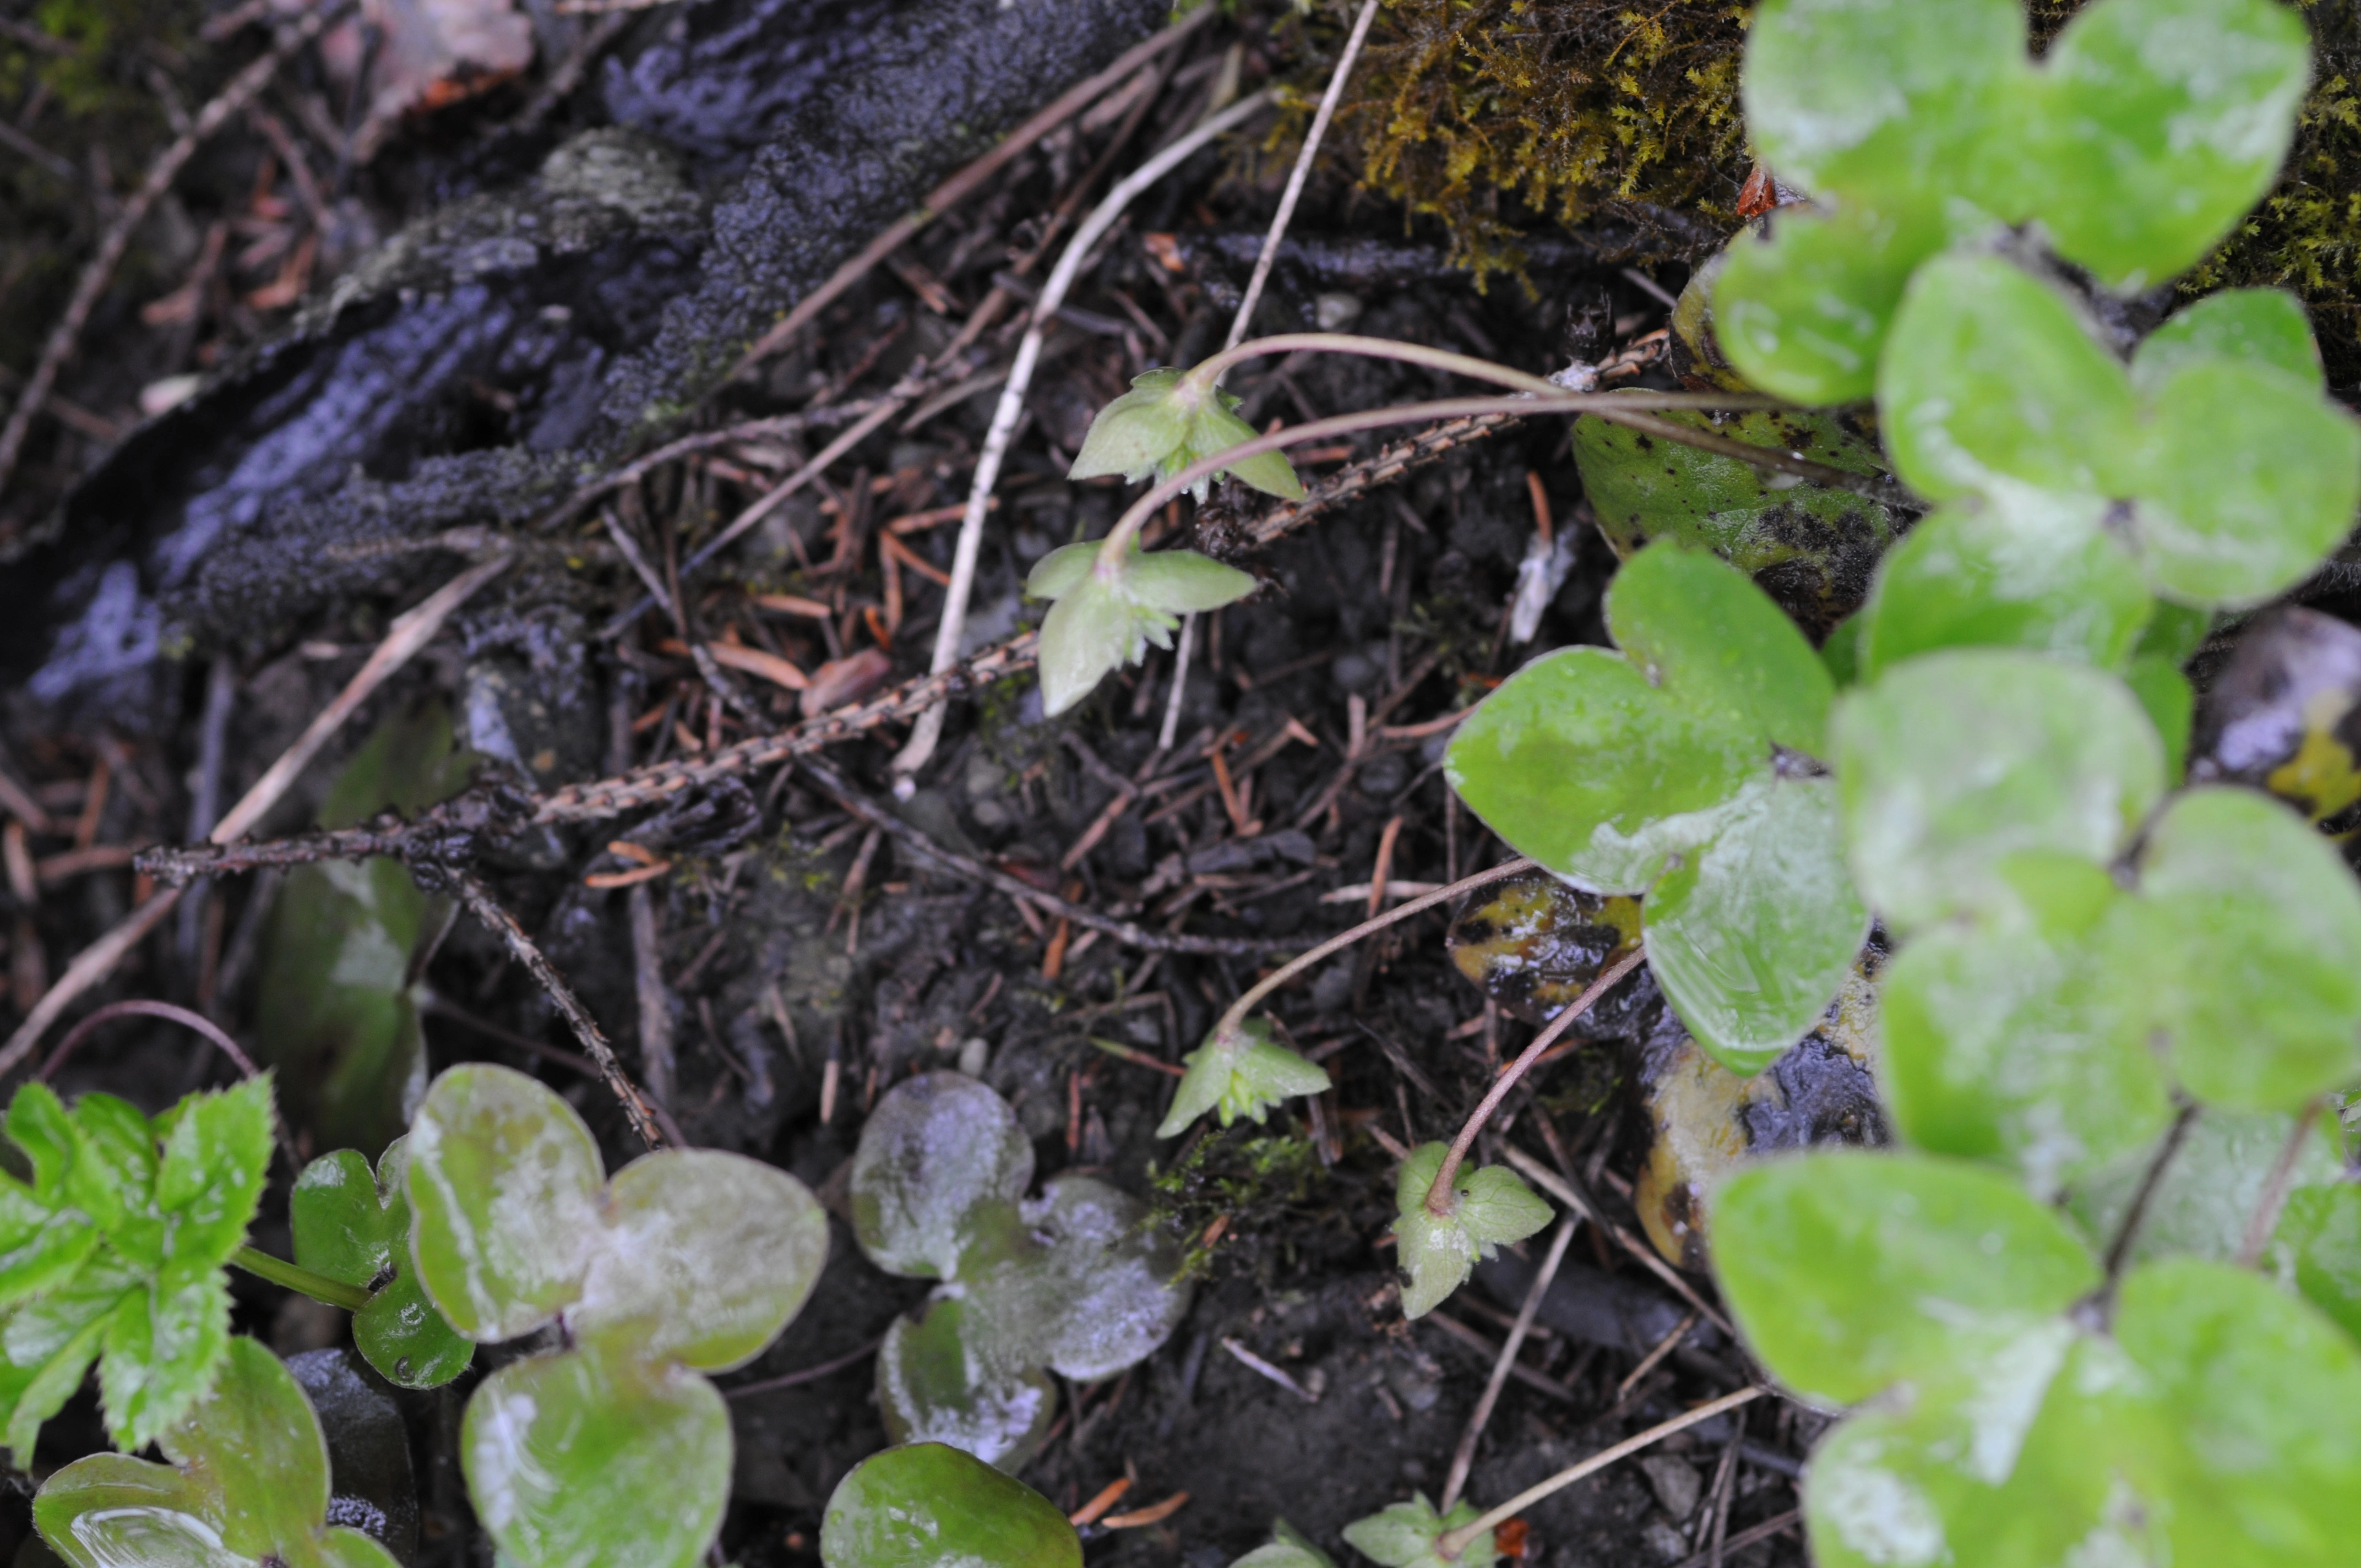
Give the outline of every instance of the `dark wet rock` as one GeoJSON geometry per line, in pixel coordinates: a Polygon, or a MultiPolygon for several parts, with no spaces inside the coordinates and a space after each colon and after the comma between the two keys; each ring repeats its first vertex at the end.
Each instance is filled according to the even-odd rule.
{"type": "Polygon", "coordinates": [[[329,597],[382,584],[420,559],[372,547],[466,523],[518,524],[545,509],[588,475],[678,422],[757,336],[863,242],[1048,96],[1143,36],[1164,14],[1159,0],[936,0],[888,7],[846,3],[767,28],[759,5],[719,0],[692,12],[668,82],[671,119],[649,108],[640,124],[688,136],[688,160],[645,131],[609,126],[565,143],[522,187],[465,199],[409,226],[302,312],[291,327],[189,402],[135,433],[67,503],[60,521],[0,577],[0,663],[26,695],[69,722],[99,715],[126,729],[166,718],[178,684],[168,660],[189,651],[259,637],[329,597]],[[742,85],[712,81],[716,114],[735,101],[769,128],[745,175],[707,196],[688,90],[708,66],[742,85]],[[826,16],[860,30],[809,88],[744,105],[753,50],[767,38],[799,60],[826,16]],[[699,16],[748,18],[741,49],[708,56],[689,48],[699,16]]]}
{"type": "MultiPolygon", "coordinates": [[[[1536,1310],[1535,1322],[1581,1342],[1642,1355],[1682,1323],[1687,1308],[1633,1274],[1610,1274],[1569,1257],[1564,1261],[1536,1310]]],[[[1519,1311],[1537,1269],[1533,1261],[1505,1252],[1477,1267],[1476,1281],[1505,1310],[1519,1311]]],[[[1719,1336],[1709,1323],[1695,1323],[1683,1343],[1708,1348],[1719,1336]]]]}

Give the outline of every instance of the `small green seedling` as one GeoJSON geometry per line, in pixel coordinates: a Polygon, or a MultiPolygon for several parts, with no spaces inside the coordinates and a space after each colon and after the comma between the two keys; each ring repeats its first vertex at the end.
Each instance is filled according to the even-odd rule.
{"type": "Polygon", "coordinates": [[[473,1064],[447,1070],[434,1082],[412,1124],[404,1183],[412,1216],[411,1254],[429,1299],[458,1332],[480,1343],[515,1339],[555,1324],[568,1348],[509,1363],[483,1381],[470,1399],[461,1429],[462,1463],[478,1512],[502,1554],[523,1568],[693,1568],[715,1541],[729,1491],[732,1455],[730,1420],[719,1393],[699,1373],[740,1366],[763,1352],[803,1305],[827,1261],[825,1214],[804,1184],[773,1167],[718,1150],[664,1150],[640,1157],[607,1180],[595,1140],[570,1104],[534,1080],[504,1068],[473,1064]]]}
{"type": "Polygon", "coordinates": [[[1837,818],[1837,784],[1826,774],[1833,678],[1792,622],[1744,576],[1713,556],[1667,538],[1633,555],[1609,588],[1607,619],[1621,652],[1579,646],[1539,658],[1499,686],[1458,729],[1447,754],[1446,773],[1463,799],[1511,846],[1576,886],[1598,894],[1641,894],[1648,963],[1680,1017],[1708,1052],[1738,1072],[1757,1072],[1809,1029],[1840,988],[1870,925],[1845,870],[1837,818]]]}
{"type": "Polygon", "coordinates": [[[825,1510],[819,1542],[825,1568],[1079,1568],[1083,1557],[1076,1530],[1055,1507],[1032,1489],[959,1448],[933,1442],[890,1448],[861,1463],[839,1484],[825,1510]]]}
{"type": "Polygon", "coordinates": [[[355,1345],[378,1373],[401,1387],[435,1387],[460,1375],[471,1361],[475,1347],[437,1311],[418,1279],[410,1255],[411,1212],[402,1183],[407,1163],[407,1138],[390,1145],[374,1170],[357,1150],[340,1150],[311,1162],[298,1179],[291,1202],[295,1261],[299,1266],[333,1280],[368,1290],[370,1299],[352,1316],[355,1345]]]}
{"type": "Polygon", "coordinates": [[[1396,1257],[1410,1277],[1401,1294],[1405,1318],[1419,1318],[1445,1299],[1468,1277],[1477,1258],[1490,1256],[1499,1245],[1519,1242],[1544,1228],[1554,1216],[1552,1210],[1512,1172],[1499,1167],[1458,1168],[1452,1184],[1452,1202],[1446,1212],[1436,1212],[1428,1200],[1449,1153],[1447,1145],[1434,1141],[1420,1146],[1401,1167],[1397,1182],[1396,1257]]]}
{"type": "Polygon", "coordinates": [[[225,1266],[239,1253],[260,1196],[272,1147],[271,1085],[266,1076],[221,1092],[192,1095],[153,1121],[122,1099],[93,1092],[69,1110],[44,1083],[24,1085],[9,1107],[5,1132],[30,1168],[28,1181],[0,1173],[0,1410],[5,1413],[5,1440],[21,1468],[31,1465],[38,1431],[72,1395],[95,1359],[111,1436],[120,1449],[136,1450],[174,1428],[212,1387],[228,1347],[229,1295],[225,1266]]]}
{"type": "MultiPolygon", "coordinates": [[[[1242,399],[1216,386],[1203,375],[1166,367],[1134,378],[1131,388],[1096,415],[1068,476],[1076,480],[1116,474],[1134,483],[1152,477],[1170,478],[1196,463],[1255,438],[1257,433],[1235,412],[1242,399]]],[[[1241,459],[1234,468],[1216,473],[1286,500],[1302,498],[1304,489],[1283,454],[1268,452],[1241,459]]],[[[1192,494],[1202,503],[1209,492],[1211,477],[1198,481],[1192,494]]]]}
{"type": "Polygon", "coordinates": [[[1276,1041],[1268,1022],[1252,1018],[1228,1029],[1217,1028],[1205,1044],[1184,1058],[1185,1072],[1167,1115],[1156,1132],[1159,1137],[1175,1136],[1209,1111],[1217,1111],[1221,1124],[1226,1128],[1243,1115],[1261,1124],[1269,1108],[1287,1098],[1323,1093],[1332,1084],[1326,1070],[1276,1041]]]}
{"type": "Polygon", "coordinates": [[[1484,1531],[1470,1541],[1455,1559],[1444,1559],[1436,1549],[1440,1536],[1475,1521],[1480,1514],[1471,1503],[1462,1501],[1447,1513],[1439,1514],[1422,1492],[1410,1499],[1345,1525],[1343,1534],[1349,1544],[1382,1568],[1491,1568],[1499,1557],[1491,1530],[1484,1531]]]}
{"type": "Polygon", "coordinates": [[[1044,556],[1029,573],[1026,591],[1030,597],[1055,601],[1042,625],[1039,666],[1045,713],[1055,716],[1087,696],[1108,672],[1143,659],[1148,644],[1169,649],[1180,615],[1217,609],[1252,593],[1256,580],[1247,574],[1189,551],[1161,551],[1150,556],[1131,543],[1111,563],[1097,542],[1066,545],[1044,556]]]}
{"type": "Polygon", "coordinates": [[[1334,1559],[1291,1526],[1283,1517],[1274,1520],[1272,1540],[1234,1562],[1230,1568],[1335,1568],[1334,1559]]]}
{"type": "Polygon", "coordinates": [[[122,1454],[95,1454],[73,1462],[49,1478],[32,1507],[41,1539],[73,1568],[225,1568],[259,1562],[291,1568],[395,1568],[396,1560],[380,1542],[355,1529],[329,1525],[330,1475],[328,1450],[316,1412],[287,1368],[259,1343],[240,1336],[224,1346],[220,1376],[210,1393],[155,1435],[170,1464],[159,1464],[122,1454]]]}
{"type": "Polygon", "coordinates": [[[1034,1155],[1014,1113],[994,1091],[957,1072],[932,1072],[904,1080],[881,1100],[863,1129],[851,1179],[854,1234],[870,1260],[887,1272],[943,1282],[921,1310],[895,1321],[877,1355],[877,1392],[889,1435],[897,1442],[945,1442],[1014,1474],[1045,1442],[1056,1410],[1051,1370],[1076,1381],[1108,1377],[1150,1355],[1176,1329],[1191,1300],[1174,1250],[1146,1231],[1147,1209],[1136,1200],[1088,1176],[1056,1177],[1029,1200],[1034,1155]]]}

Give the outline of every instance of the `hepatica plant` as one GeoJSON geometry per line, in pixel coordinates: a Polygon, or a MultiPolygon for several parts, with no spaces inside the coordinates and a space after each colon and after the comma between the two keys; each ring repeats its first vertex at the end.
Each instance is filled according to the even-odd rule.
{"type": "Polygon", "coordinates": [[[433,1084],[412,1124],[404,1183],[412,1216],[411,1252],[426,1295],[458,1333],[479,1343],[513,1340],[555,1325],[566,1348],[510,1362],[483,1381],[469,1400],[461,1432],[462,1462],[477,1511],[504,1557],[526,1568],[582,1564],[691,1565],[700,1561],[719,1531],[731,1474],[731,1426],[720,1395],[701,1374],[740,1366],[763,1351],[802,1306],[827,1262],[827,1223],[814,1197],[795,1178],[763,1163],[715,1150],[665,1150],[643,1156],[607,1179],[590,1133],[567,1102],[533,1079],[506,1069],[475,1064],[446,1070],[433,1084]]]}
{"type": "Polygon", "coordinates": [[[1029,1199],[1034,1154],[1015,1114],[994,1091],[959,1073],[940,1071],[907,1079],[882,1098],[864,1127],[851,1175],[853,1229],[865,1255],[886,1272],[942,1282],[923,1308],[895,1321],[876,1358],[876,1387],[887,1431],[895,1442],[944,1443],[1013,1474],[1040,1450],[1055,1417],[1056,1392],[1050,1371],[1078,1381],[1108,1377],[1151,1354],[1177,1327],[1190,1302],[1176,1251],[1147,1230],[1145,1205],[1091,1176],[1054,1177],[1029,1199]]]}

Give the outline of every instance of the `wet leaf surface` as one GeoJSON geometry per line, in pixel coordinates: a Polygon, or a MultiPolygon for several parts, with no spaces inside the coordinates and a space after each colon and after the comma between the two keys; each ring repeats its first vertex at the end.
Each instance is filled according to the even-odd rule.
{"type": "Polygon", "coordinates": [[[457,1376],[473,1357],[474,1345],[445,1321],[418,1280],[410,1250],[411,1212],[403,1183],[407,1162],[407,1139],[399,1139],[388,1147],[375,1172],[357,1151],[342,1150],[313,1161],[300,1175],[290,1202],[295,1263],[330,1278],[371,1290],[370,1301],[352,1317],[355,1344],[380,1376],[403,1387],[433,1387],[457,1376]]]}
{"type": "Polygon", "coordinates": [[[1038,1493],[955,1448],[935,1443],[916,1443],[873,1455],[849,1473],[829,1500],[821,1530],[821,1556],[828,1568],[930,1568],[949,1561],[982,1568],[1081,1568],[1082,1545],[1062,1514],[1038,1493]]]}
{"type": "MultiPolygon", "coordinates": [[[[1455,919],[1445,941],[1455,968],[1506,1012],[1529,1023],[1544,1024],[1580,995],[1606,968],[1640,943],[1641,905],[1633,896],[1588,894],[1544,872],[1533,872],[1507,880],[1473,900],[1455,919]]],[[[1653,1003],[1644,982],[1617,987],[1568,1028],[1573,1038],[1607,1037],[1632,1032],[1636,1014],[1653,1003]]]]}

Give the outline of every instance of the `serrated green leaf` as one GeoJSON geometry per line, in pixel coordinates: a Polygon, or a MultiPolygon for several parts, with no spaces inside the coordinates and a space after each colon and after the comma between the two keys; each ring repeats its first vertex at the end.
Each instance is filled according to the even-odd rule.
{"type": "Polygon", "coordinates": [[[1871,927],[1843,861],[1835,781],[1826,778],[1778,778],[1747,786],[1733,802],[1713,839],[1687,855],[1658,883],[1645,903],[1645,939],[1651,969],[1680,1018],[1708,1054],[1741,1075],[1759,1071],[1808,1031],[1840,987],[1871,927]]]}
{"type": "Polygon", "coordinates": [[[640,1360],[616,1345],[593,1340],[567,1351],[511,1363],[488,1377],[470,1400],[460,1431],[462,1463],[478,1517],[500,1551],[527,1568],[694,1568],[717,1535],[729,1492],[732,1453],[730,1417],[721,1397],[704,1378],[685,1369],[640,1360]]]}
{"type": "Polygon", "coordinates": [[[670,1149],[644,1155],[617,1173],[609,1185],[580,1298],[566,1313],[569,1332],[596,1334],[628,1326],[642,1354],[666,1357],[703,1370],[725,1370],[745,1364],[769,1344],[806,1302],[828,1259],[826,1215],[806,1186],[784,1170],[721,1150],[670,1149]]]}
{"type": "Polygon", "coordinates": [[[2067,501],[2023,493],[1944,506],[1922,521],[1883,559],[1862,621],[1861,668],[1869,679],[1905,659],[1950,647],[2002,646],[2078,658],[2106,670],[2122,667],[2150,615],[2152,601],[2138,566],[2103,526],[2103,509],[2096,501],[2067,501]]]}
{"type": "Polygon", "coordinates": [[[1882,1084],[1897,1129],[1909,1143],[1927,1151],[2003,1163],[2043,1198],[2126,1151],[2148,1146],[2170,1119],[2167,1078],[2159,1062],[2121,1022],[2091,977],[2098,966],[2097,927],[2123,896],[2102,866],[2059,856],[2042,887],[2015,875],[2020,907],[1927,930],[1896,958],[1882,981],[1882,1084]]]}
{"type": "Polygon", "coordinates": [[[2307,31],[2294,10],[2268,0],[2109,0],[2082,9],[2056,38],[2045,57],[2024,134],[2038,170],[2037,211],[2059,253],[2120,291],[2133,291],[2172,277],[2198,262],[2269,189],[2292,136],[2296,113],[2311,74],[2307,31]]]}
{"type": "Polygon", "coordinates": [[[478,1341],[514,1338],[549,1321],[577,1298],[598,1217],[602,1163],[590,1132],[569,1104],[538,1081],[507,1068],[471,1063],[438,1076],[414,1119],[403,1186],[412,1212],[412,1251],[421,1284],[458,1332],[478,1341]]]}
{"type": "Polygon", "coordinates": [[[1997,907],[2013,898],[2002,869],[2008,857],[2027,851],[2053,851],[2106,862],[2164,792],[2163,746],[2137,702],[2119,680],[2079,663],[2012,650],[1945,651],[1912,660],[1844,696],[1833,724],[1849,852],[1856,882],[1873,911],[1902,933],[1956,912],[1997,907]]]}
{"type": "Polygon", "coordinates": [[[116,1249],[154,1266],[161,1258],[162,1231],[151,1206],[159,1156],[155,1132],[147,1116],[128,1102],[104,1092],[83,1094],[68,1113],[74,1132],[73,1157],[65,1177],[65,1189],[74,1204],[92,1215],[116,1249]]]}
{"type": "Polygon", "coordinates": [[[1890,326],[1914,271],[1944,246],[1948,231],[1934,214],[1907,208],[1879,212],[1850,205],[1833,214],[1795,209],[1774,214],[1767,241],[1741,237],[1728,249],[1729,263],[1715,285],[1716,331],[1725,354],[1748,382],[1795,402],[1820,405],[1862,401],[1873,395],[1890,326]]]}
{"type": "Polygon", "coordinates": [[[2191,361],[2211,357],[2249,362],[2275,368],[2318,390],[2323,387],[2322,362],[2304,307],[2292,294],[2279,289],[2231,289],[2205,296],[2182,308],[2140,342],[2132,356],[2130,373],[2136,389],[2152,396],[2173,373],[2191,361]]]}
{"type": "Polygon", "coordinates": [[[78,1138],[69,1112],[48,1084],[37,1081],[22,1084],[12,1099],[7,1114],[8,1138],[24,1153],[33,1170],[33,1190],[53,1208],[67,1201],[66,1178],[74,1159],[78,1138]]]}
{"type": "Polygon", "coordinates": [[[190,1270],[219,1266],[242,1245],[260,1199],[273,1149],[272,1080],[268,1073],[222,1091],[192,1095],[180,1102],[155,1179],[154,1201],[166,1218],[168,1255],[175,1266],[190,1270]]]}
{"type": "Polygon", "coordinates": [[[946,1278],[957,1271],[970,1212],[988,1203],[1015,1204],[1030,1184],[1034,1161],[1031,1145],[1006,1102],[977,1081],[954,1072],[918,1073],[892,1088],[871,1113],[855,1153],[850,1180],[853,1233],[869,1260],[889,1273],[921,1278],[946,1278]]]}
{"type": "Polygon", "coordinates": [[[1038,1367],[999,1368],[996,1346],[971,1343],[964,1300],[939,1296],[914,1311],[896,1318],[879,1348],[875,1377],[880,1413],[892,1443],[936,1442],[948,1444],[1013,1475],[1024,1469],[1045,1445],[1058,1412],[1057,1387],[1047,1372],[1038,1367]]]}
{"type": "Polygon", "coordinates": [[[1546,1226],[1554,1216],[1552,1210],[1512,1172],[1499,1167],[1477,1168],[1463,1163],[1454,1179],[1454,1205],[1446,1214],[1435,1214],[1425,1201],[1448,1152],[1445,1144],[1434,1142],[1421,1146],[1401,1167],[1397,1179],[1396,1259],[1410,1278],[1401,1292],[1404,1317],[1414,1319],[1433,1310],[1465,1282],[1478,1257],[1489,1257],[1497,1245],[1520,1241],[1546,1226]]]}
{"type": "Polygon", "coordinates": [[[867,1459],[847,1475],[829,1499],[823,1520],[819,1551],[826,1568],[934,1568],[956,1563],[970,1568],[1081,1568],[1082,1554],[1075,1531],[1055,1507],[1029,1488],[953,1447],[923,1442],[892,1448],[867,1459]]]}
{"type": "Polygon", "coordinates": [[[446,1321],[419,1283],[410,1250],[411,1212],[403,1189],[407,1138],[390,1145],[373,1174],[366,1157],[352,1150],[337,1151],[310,1163],[300,1175],[290,1202],[295,1263],[341,1283],[372,1289],[369,1302],[352,1316],[355,1344],[379,1374],[401,1387],[435,1387],[456,1377],[471,1361],[475,1347],[446,1321]]]}
{"type": "Polygon", "coordinates": [[[2361,890],[2334,849],[2290,809],[2254,791],[2218,787],[2192,790],[2178,797],[2151,829],[2140,856],[2140,896],[2125,905],[2110,964],[2125,988],[2124,1003],[2142,1038],[2164,1049],[2182,1084],[2201,1101],[2235,1109],[2282,1111],[2352,1079],[2361,1065],[2361,890]]]}
{"type": "Polygon", "coordinates": [[[1243,1116],[1262,1124],[1269,1108],[1286,1098],[1321,1093],[1331,1085],[1325,1070],[1274,1040],[1268,1022],[1251,1018],[1240,1025],[1232,1038],[1209,1036],[1205,1044],[1183,1058],[1186,1069],[1170,1108],[1157,1132],[1159,1137],[1175,1136],[1209,1111],[1219,1109],[1221,1124],[1227,1127],[1243,1116]]]}
{"type": "Polygon", "coordinates": [[[229,1294],[225,1277],[216,1266],[189,1275],[170,1269],[124,1294],[108,1321],[99,1366],[100,1390],[113,1439],[120,1449],[133,1450],[159,1438],[212,1390],[229,1348],[229,1294]]]}
{"type": "Polygon", "coordinates": [[[1740,1328],[1770,1371],[1807,1398],[1839,1404],[1858,1402],[1889,1386],[2016,1341],[2099,1284],[2099,1271],[2089,1252],[2059,1219],[2005,1177],[1968,1164],[1927,1157],[1828,1152],[1741,1168],[1714,1196],[1716,1271],[1740,1328]]]}
{"type": "Polygon", "coordinates": [[[1499,1559],[1493,1532],[1487,1530],[1471,1541],[1455,1558],[1447,1562],[1435,1551],[1435,1543],[1444,1533],[1474,1521],[1480,1515],[1474,1504],[1463,1500],[1447,1513],[1439,1515],[1423,1493],[1414,1493],[1411,1500],[1391,1505],[1378,1513],[1347,1523],[1342,1531],[1348,1544],[1384,1568],[1488,1568],[1499,1559]]]}
{"type": "Polygon", "coordinates": [[[19,1468],[30,1469],[40,1426],[55,1416],[81,1387],[93,1362],[101,1353],[113,1313],[126,1292],[118,1282],[113,1289],[76,1298],[70,1288],[18,1311],[7,1323],[5,1334],[8,1365],[0,1389],[6,1405],[5,1441],[19,1468]]]}

